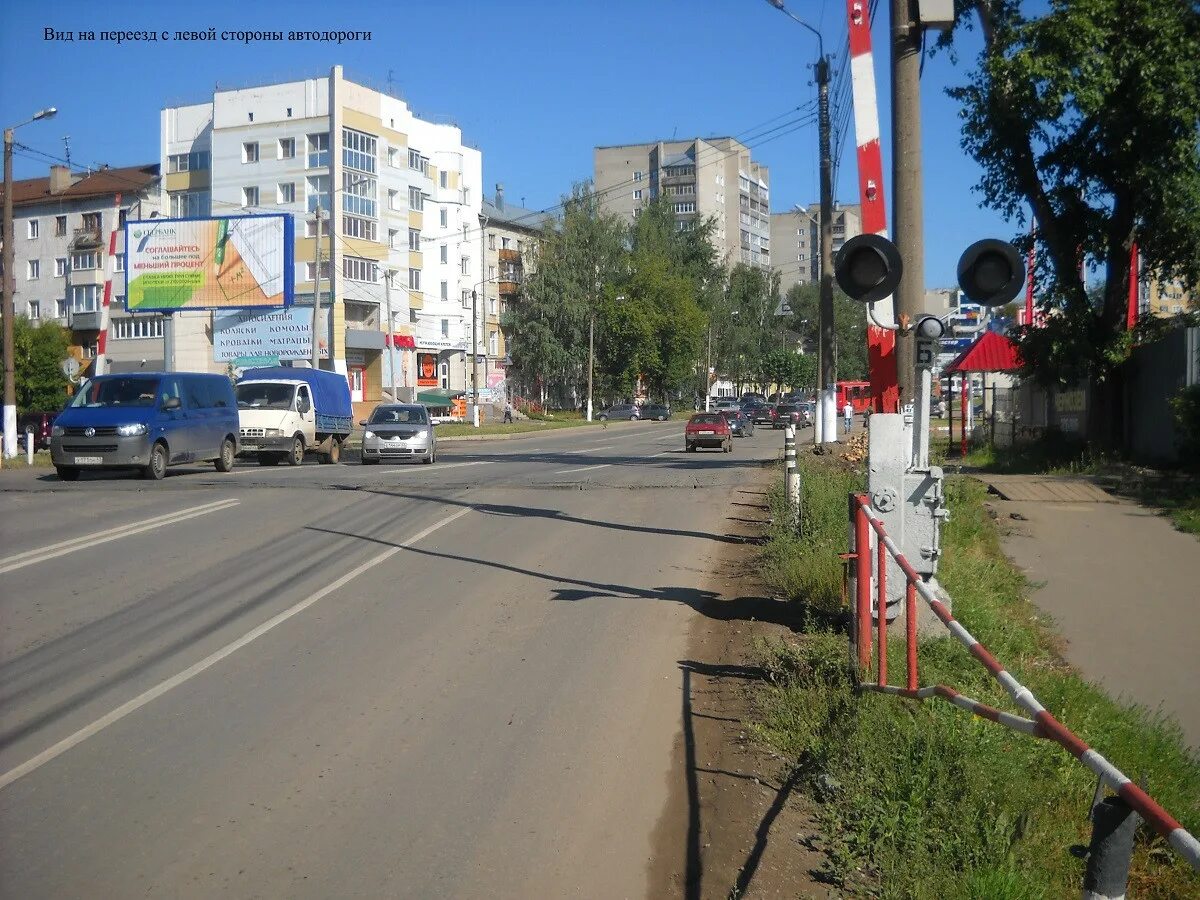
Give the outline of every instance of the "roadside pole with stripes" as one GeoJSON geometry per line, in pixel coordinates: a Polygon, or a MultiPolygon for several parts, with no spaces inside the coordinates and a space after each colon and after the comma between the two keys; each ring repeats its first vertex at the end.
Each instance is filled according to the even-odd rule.
{"type": "Polygon", "coordinates": [[[95,375],[104,375],[108,368],[106,355],[110,316],[110,308],[115,270],[117,241],[117,237],[120,226],[120,214],[122,195],[117,192],[115,199],[113,223],[109,241],[106,263],[106,277],[100,318],[96,357],[93,370],[95,375]]]}
{"type": "MultiPolygon", "coordinates": [[[[863,233],[887,235],[887,213],[884,195],[879,120],[869,15],[867,0],[847,0],[851,75],[863,233]]],[[[895,323],[893,298],[889,297],[874,304],[868,315],[868,360],[874,412],[894,413],[899,411],[899,393],[894,331],[889,330],[895,323]]]]}
{"type": "Polygon", "coordinates": [[[796,426],[789,422],[785,430],[784,448],[785,466],[785,492],[790,523],[798,531],[800,523],[801,484],[797,463],[796,438],[796,426]]]}

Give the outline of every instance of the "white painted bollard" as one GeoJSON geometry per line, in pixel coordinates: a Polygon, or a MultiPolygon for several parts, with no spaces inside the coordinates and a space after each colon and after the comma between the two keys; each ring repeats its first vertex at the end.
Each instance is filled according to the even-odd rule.
{"type": "Polygon", "coordinates": [[[26,443],[26,448],[27,464],[32,467],[34,460],[34,437],[33,432],[28,431],[25,433],[26,443]]]}
{"type": "Polygon", "coordinates": [[[790,523],[794,528],[799,529],[801,520],[800,515],[800,501],[801,491],[800,476],[797,465],[796,444],[796,429],[794,424],[789,423],[785,430],[785,493],[790,523]]]}

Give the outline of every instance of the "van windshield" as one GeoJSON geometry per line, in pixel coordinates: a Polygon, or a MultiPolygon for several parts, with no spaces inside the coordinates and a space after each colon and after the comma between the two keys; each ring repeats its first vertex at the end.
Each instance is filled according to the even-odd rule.
{"type": "Polygon", "coordinates": [[[426,409],[422,406],[379,406],[373,411],[368,423],[374,425],[387,424],[427,424],[427,418],[426,409]]]}
{"type": "Polygon", "coordinates": [[[110,377],[90,380],[75,396],[70,403],[70,408],[149,407],[154,406],[159,384],[157,379],[141,377],[110,377]]]}
{"type": "Polygon", "coordinates": [[[296,386],[267,382],[244,382],[236,386],[237,405],[241,409],[259,409],[288,410],[291,406],[296,386]]]}

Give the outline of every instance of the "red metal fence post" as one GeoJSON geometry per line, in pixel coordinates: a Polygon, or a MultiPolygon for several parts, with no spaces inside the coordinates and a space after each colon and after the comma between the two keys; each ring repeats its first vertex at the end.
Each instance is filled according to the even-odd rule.
{"type": "Polygon", "coordinates": [[[968,450],[968,435],[967,431],[968,415],[968,404],[970,401],[970,388],[967,373],[963,372],[961,376],[960,398],[961,418],[960,428],[961,442],[960,456],[964,458],[967,454],[968,450]]]}
{"type": "Polygon", "coordinates": [[[878,658],[877,667],[878,671],[877,683],[881,685],[887,685],[887,645],[886,641],[887,619],[886,569],[887,565],[885,543],[881,538],[877,543],[878,556],[877,561],[877,581],[878,585],[877,604],[877,654],[878,658]]]}
{"type": "Polygon", "coordinates": [[[871,652],[871,633],[870,598],[871,578],[870,527],[864,505],[865,495],[857,495],[854,499],[854,527],[856,556],[855,560],[857,645],[860,671],[865,671],[869,668],[871,652]]]}
{"type": "Polygon", "coordinates": [[[907,584],[905,607],[906,639],[907,665],[907,689],[911,691],[918,689],[917,629],[916,586],[910,579],[907,584]]]}

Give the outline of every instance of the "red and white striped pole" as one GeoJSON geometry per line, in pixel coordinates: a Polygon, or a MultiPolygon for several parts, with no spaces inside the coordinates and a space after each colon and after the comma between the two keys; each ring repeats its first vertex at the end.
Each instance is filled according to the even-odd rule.
{"type": "MultiPolygon", "coordinates": [[[[879,119],[869,16],[866,0],[847,0],[851,75],[863,233],[887,235],[887,213],[884,195],[879,119]]],[[[894,331],[889,330],[895,323],[893,298],[889,297],[874,304],[867,329],[869,374],[874,412],[895,413],[899,408],[899,391],[894,331]]]]}
{"type": "Polygon", "coordinates": [[[1139,309],[1139,273],[1140,255],[1138,246],[1135,241],[1130,248],[1130,271],[1128,289],[1127,324],[1127,330],[1133,330],[1137,324],[1139,309]]]}
{"type": "Polygon", "coordinates": [[[113,222],[110,234],[106,264],[106,277],[100,319],[100,326],[97,343],[97,353],[93,370],[95,375],[104,375],[108,369],[106,354],[110,317],[110,307],[112,296],[112,285],[115,272],[117,237],[120,223],[121,193],[116,193],[115,197],[113,222]]]}

